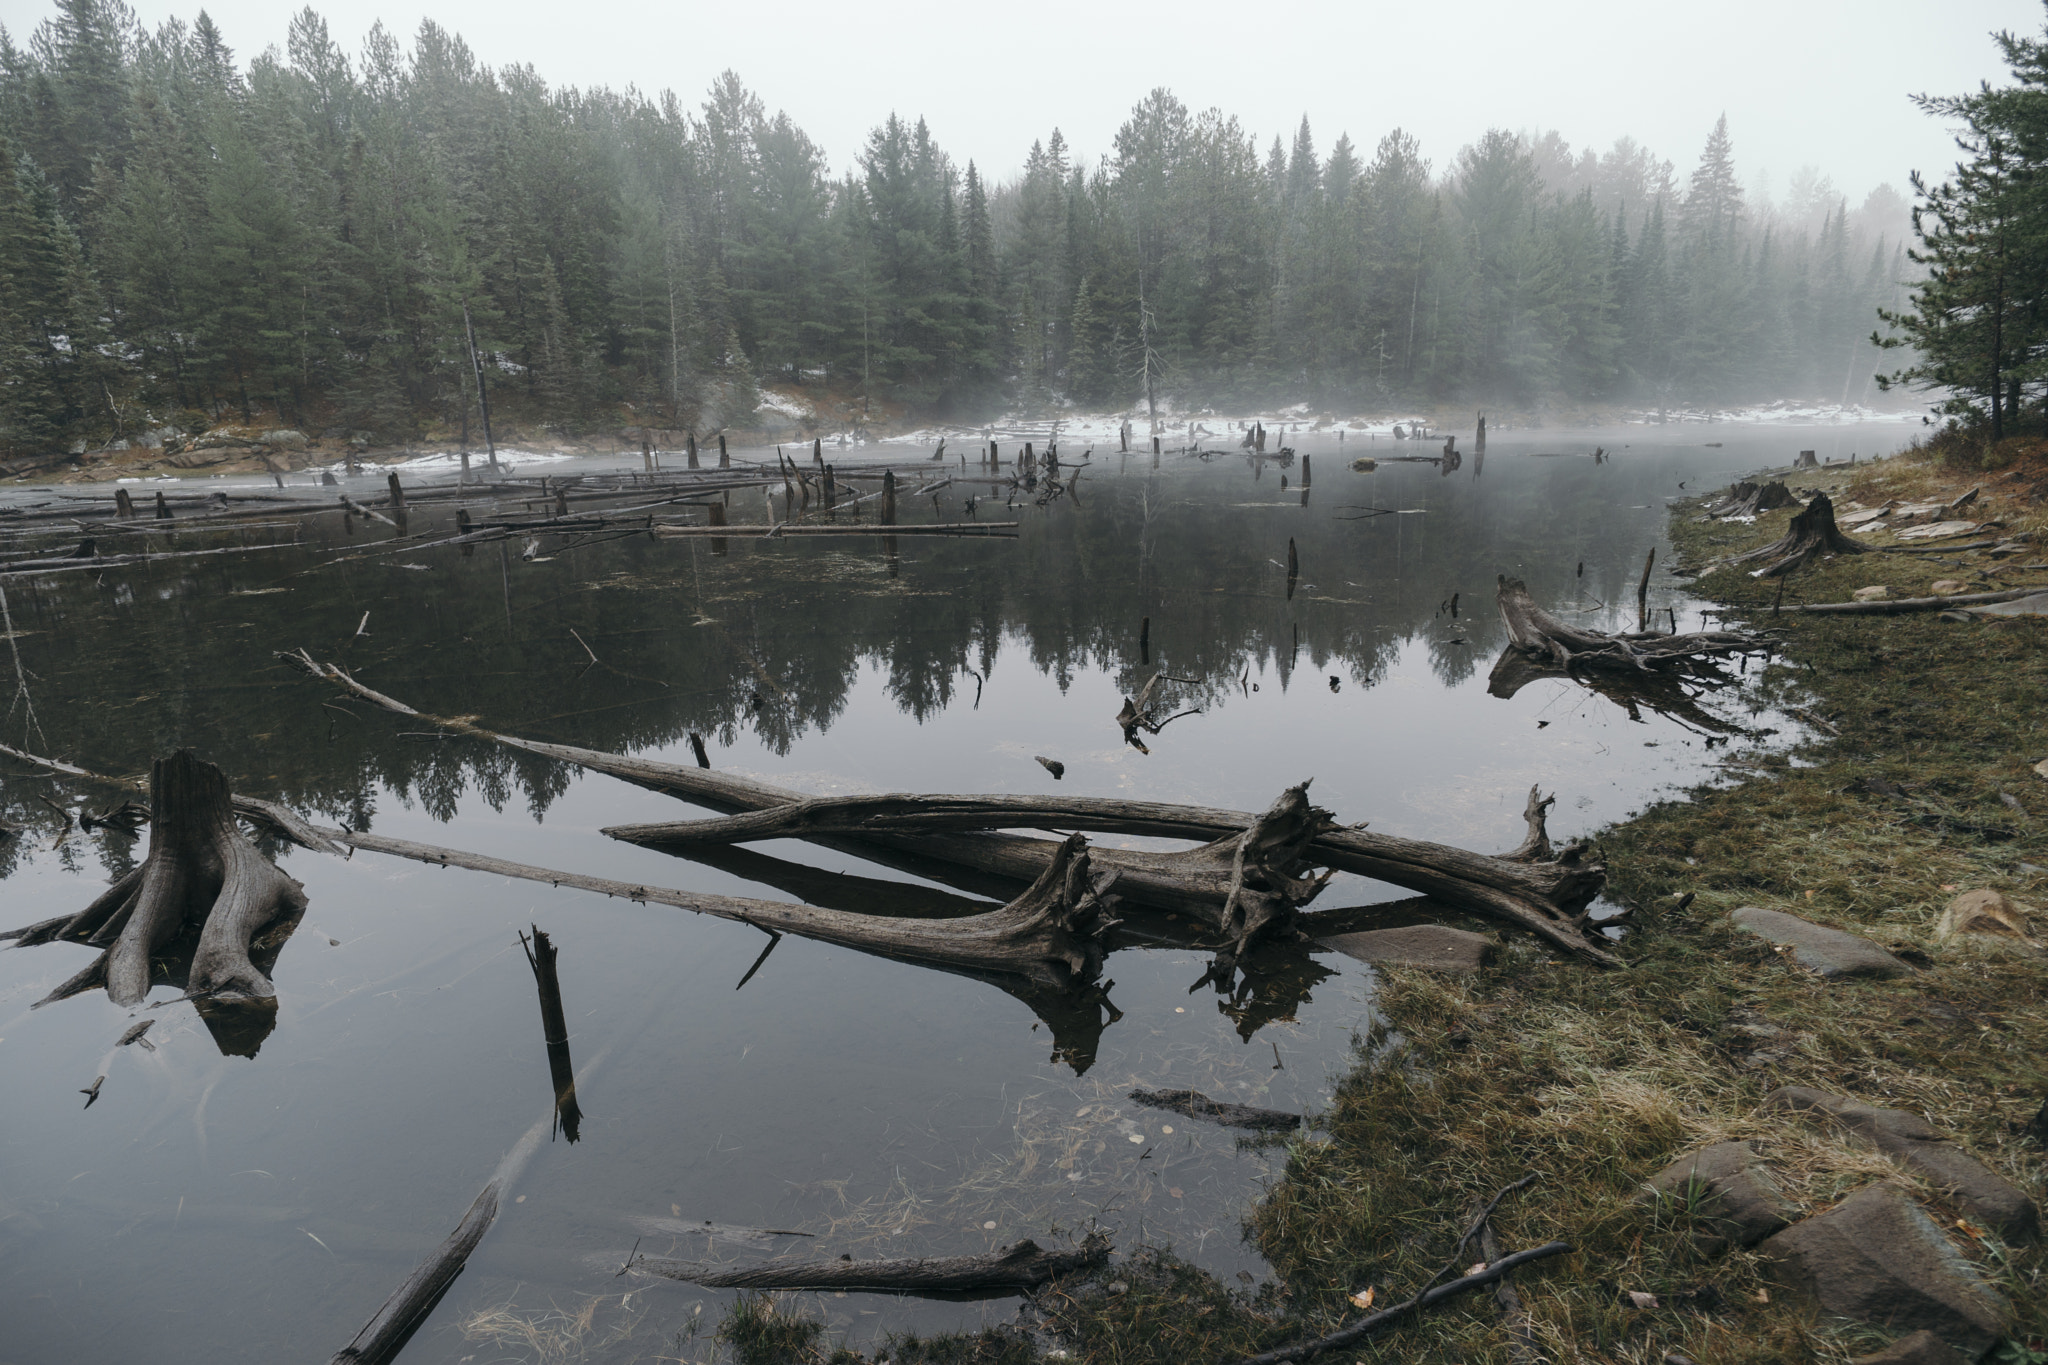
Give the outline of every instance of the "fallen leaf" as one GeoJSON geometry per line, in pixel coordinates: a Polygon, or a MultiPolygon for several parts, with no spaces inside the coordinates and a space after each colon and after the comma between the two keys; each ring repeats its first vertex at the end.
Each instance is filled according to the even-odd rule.
{"type": "Polygon", "coordinates": [[[1468,1276],[1477,1274],[1484,1271],[1487,1267],[1487,1263],[1483,1262],[1479,1262],[1469,1267],[1465,1274],[1468,1276]]]}
{"type": "Polygon", "coordinates": [[[1162,1134],[1170,1135],[1176,1130],[1170,1125],[1163,1125],[1161,1130],[1162,1134]]]}
{"type": "Polygon", "coordinates": [[[1183,1190],[1179,1187],[1169,1187],[1168,1192],[1171,1197],[1178,1199],[1183,1198],[1184,1194],[1183,1190]]]}
{"type": "Polygon", "coordinates": [[[1362,1309],[1368,1309],[1372,1307],[1375,1297],[1375,1288],[1368,1286],[1368,1287],[1349,1296],[1349,1300],[1356,1306],[1362,1309]]]}
{"type": "Polygon", "coordinates": [[[1755,1297],[1755,1301],[1761,1304],[1767,1304],[1771,1301],[1767,1289],[1759,1288],[1756,1292],[1755,1297]]]}
{"type": "Polygon", "coordinates": [[[1660,1305],[1656,1295],[1642,1291],[1629,1290],[1627,1295],[1636,1309],[1655,1309],[1660,1305]]]}
{"type": "Polygon", "coordinates": [[[993,1230],[997,1227],[997,1223],[993,1220],[988,1220],[983,1223],[984,1230],[993,1230]]]}
{"type": "Polygon", "coordinates": [[[1129,1135],[1128,1139],[1130,1143],[1137,1144],[1141,1143],[1145,1140],[1142,1134],[1134,1133],[1129,1135]]]}

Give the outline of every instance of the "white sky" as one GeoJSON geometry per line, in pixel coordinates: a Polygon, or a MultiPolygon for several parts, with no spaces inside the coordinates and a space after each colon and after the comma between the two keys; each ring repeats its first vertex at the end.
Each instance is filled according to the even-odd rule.
{"type": "MultiPolygon", "coordinates": [[[[943,148],[1003,179],[1018,169],[1032,140],[1059,126],[1079,155],[1096,159],[1141,94],[1163,84],[1196,109],[1219,105],[1267,142],[1308,114],[1321,154],[1346,130],[1365,153],[1394,125],[1413,132],[1438,170],[1488,127],[1556,128],[1577,147],[1631,135],[1688,173],[1718,114],[1727,112],[1743,184],[1782,191],[1801,165],[1816,164],[1852,202],[1883,181],[1904,190],[1909,169],[1944,172],[1954,159],[1948,136],[1907,102],[1910,92],[1955,93],[2004,76],[1987,33],[2001,27],[2039,36],[2045,19],[2039,0],[1725,0],[1715,4],[1646,3],[1642,0],[1193,0],[1116,3],[1043,0],[1015,6],[887,0],[878,3],[628,4],[613,0],[333,0],[316,6],[351,52],[377,18],[407,43],[424,16],[460,33],[485,64],[532,63],[550,83],[676,90],[693,108],[718,72],[730,66],[774,109],[785,109],[845,169],[868,129],[892,112],[925,117],[943,148]]],[[[283,41],[293,5],[275,0],[210,0],[206,7],[242,60],[283,41]]],[[[20,42],[53,9],[47,0],[0,0],[0,19],[20,42]]],[[[146,24],[199,11],[193,0],[130,0],[146,24]]]]}

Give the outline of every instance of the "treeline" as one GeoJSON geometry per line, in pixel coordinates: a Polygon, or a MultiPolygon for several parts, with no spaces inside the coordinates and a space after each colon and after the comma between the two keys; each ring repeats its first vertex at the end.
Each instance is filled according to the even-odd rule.
{"type": "Polygon", "coordinates": [[[351,60],[311,8],[292,19],[287,46],[241,64],[207,16],[146,32],[120,0],[62,0],[22,49],[1,29],[0,200],[0,439],[27,450],[133,436],[153,423],[241,417],[370,432],[383,441],[462,426],[477,403],[468,337],[474,330],[495,404],[558,429],[642,424],[707,429],[744,422],[761,382],[806,383],[936,416],[976,416],[1000,404],[1128,406],[1152,390],[1164,401],[1374,406],[1429,402],[1727,404],[1786,395],[1855,402],[1869,391],[1873,309],[1899,301],[1900,246],[1827,203],[1817,232],[1744,202],[1725,126],[1717,127],[1689,180],[1626,140],[1603,157],[1496,130],[1438,171],[1398,129],[1367,155],[1343,137],[1323,154],[1307,128],[1267,148],[1222,112],[1193,113],[1163,89],[1142,100],[1099,162],[1083,163],[1056,130],[1032,148],[1020,178],[995,185],[936,146],[924,124],[893,118],[870,134],[853,171],[838,175],[805,133],[726,74],[694,112],[673,95],[550,88],[532,67],[482,68],[459,38],[426,22],[409,52],[379,27],[351,60]]]}

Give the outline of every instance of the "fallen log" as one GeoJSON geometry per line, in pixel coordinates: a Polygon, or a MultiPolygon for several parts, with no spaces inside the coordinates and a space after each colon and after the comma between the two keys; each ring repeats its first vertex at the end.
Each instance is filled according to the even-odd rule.
{"type": "Polygon", "coordinates": [[[761,1265],[724,1271],[689,1262],[637,1256],[628,1263],[631,1268],[704,1287],[761,1290],[844,1290],[929,1293],[1026,1292],[1055,1278],[1106,1264],[1111,1249],[1107,1237],[1094,1232],[1072,1251],[1045,1251],[1028,1238],[991,1253],[976,1256],[860,1261],[844,1259],[761,1265]]]}
{"type": "Polygon", "coordinates": [[[1766,644],[1759,637],[1734,630],[1665,635],[1647,631],[1612,635],[1567,624],[1538,606],[1522,580],[1501,575],[1497,579],[1497,603],[1512,649],[1564,669],[1613,668],[1644,672],[1660,670],[1723,681],[1727,676],[1713,659],[1764,650],[1766,644]]]}
{"type": "Polygon", "coordinates": [[[1886,600],[1835,602],[1780,607],[1775,610],[1784,613],[1855,615],[1893,615],[2020,600],[2048,590],[2040,585],[1988,592],[1886,600]]]}
{"type": "Polygon", "coordinates": [[[1837,526],[1831,502],[1825,493],[1816,493],[1803,510],[1791,518],[1784,535],[1774,542],[1723,560],[1718,567],[1730,567],[1761,562],[1763,567],[1750,571],[1752,577],[1782,577],[1817,557],[1865,553],[1872,548],[1845,535],[1837,526]]]}
{"type": "Polygon", "coordinates": [[[1133,1089],[1127,1098],[1146,1107],[1164,1109],[1191,1117],[1205,1119],[1227,1126],[1261,1130],[1291,1130],[1300,1127],[1301,1116],[1284,1111],[1267,1109],[1214,1100],[1193,1090],[1152,1091],[1133,1089]]]}
{"type": "Polygon", "coordinates": [[[1503,699],[1513,698],[1522,688],[1541,680],[1561,680],[1583,688],[1621,707],[1632,721],[1641,722],[1644,708],[1708,734],[1735,734],[1744,728],[1711,713],[1699,704],[1700,695],[1734,681],[1732,677],[1717,679],[1661,670],[1574,669],[1557,666],[1550,658],[1535,658],[1510,644],[1497,657],[1488,676],[1488,695],[1503,699]]]}
{"type": "Polygon", "coordinates": [[[275,1001],[275,987],[249,956],[251,939],[267,925],[306,909],[303,887],[263,858],[235,824],[235,808],[222,770],[185,749],[153,763],[150,782],[150,847],[145,861],[65,922],[48,921],[15,933],[20,946],[64,940],[104,947],[92,963],[37,1004],[47,1004],[103,985],[116,1004],[139,1005],[151,989],[157,956],[193,922],[201,926],[187,973],[186,993],[223,1003],[275,1001]]]}
{"type": "MultiPolygon", "coordinates": [[[[839,836],[818,827],[800,836],[886,863],[908,854],[918,875],[944,877],[947,865],[981,875],[968,889],[986,895],[985,876],[1028,883],[1040,876],[1058,851],[1056,840],[989,831],[1048,825],[1083,829],[1090,814],[1115,817],[1119,831],[1211,839],[1198,849],[1169,853],[1093,848],[1093,866],[1117,873],[1117,893],[1125,902],[1193,915],[1225,936],[1239,958],[1262,933],[1291,933],[1292,914],[1322,883],[1299,875],[1304,862],[1356,873],[1434,897],[1457,908],[1504,921],[1606,967],[1620,963],[1584,933],[1584,911],[1604,886],[1605,867],[1570,849],[1554,863],[1516,863],[1448,846],[1338,826],[1307,802],[1304,785],[1290,789],[1264,814],[1150,803],[1111,802],[1107,813],[1097,798],[1063,802],[1033,797],[939,797],[952,813],[916,832],[839,836]]],[[[713,809],[745,812],[797,805],[826,818],[835,802],[813,802],[802,793],[715,771],[503,735],[460,718],[430,717],[450,730],[600,772],[713,809]]],[[[299,651],[278,657],[396,714],[417,717],[422,713],[299,651]]],[[[608,835],[661,848],[668,826],[615,826],[608,835]]]]}
{"type": "Polygon", "coordinates": [[[1007,538],[1016,534],[1019,522],[977,522],[959,523],[848,525],[818,525],[784,522],[773,525],[731,525],[723,526],[655,525],[652,533],[658,538],[788,538],[806,536],[988,536],[1007,538]]]}

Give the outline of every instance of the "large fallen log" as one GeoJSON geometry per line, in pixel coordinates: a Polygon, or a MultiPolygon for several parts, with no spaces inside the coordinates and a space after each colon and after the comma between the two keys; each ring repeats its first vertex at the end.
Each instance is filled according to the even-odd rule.
{"type": "Polygon", "coordinates": [[[1610,634],[1567,624],[1538,606],[1522,580],[1501,575],[1497,579],[1497,603],[1512,649],[1564,669],[1612,668],[1643,672],[1657,670],[1724,681],[1727,675],[1713,659],[1765,650],[1766,644],[1761,638],[1738,630],[1674,634],[1647,632],[1610,634]]]}
{"type": "Polygon", "coordinates": [[[2041,584],[2031,586],[1986,592],[1924,597],[1806,604],[1773,608],[1774,612],[1814,614],[1863,615],[1897,615],[2022,600],[2048,591],[2041,584]]]}
{"type": "Polygon", "coordinates": [[[1866,553],[1872,548],[1845,535],[1837,526],[1831,502],[1825,493],[1816,493],[1807,506],[1789,520],[1785,533],[1779,540],[1721,561],[1721,568],[1761,562],[1762,567],[1751,571],[1752,577],[1782,577],[1817,557],[1866,553]]]}
{"type": "Polygon", "coordinates": [[[973,1293],[1027,1291],[1057,1277],[1106,1264],[1111,1246],[1103,1234],[1093,1233],[1071,1252],[1045,1251],[1028,1238],[992,1253],[974,1256],[860,1261],[846,1259],[764,1264],[725,1271],[689,1262],[636,1256],[628,1263],[631,1268],[705,1287],[762,1290],[859,1290],[881,1292],[973,1293]]]}
{"type": "MultiPolygon", "coordinates": [[[[1093,867],[1117,873],[1116,892],[1123,901],[1193,916],[1224,936],[1233,956],[1240,958],[1262,937],[1290,934],[1294,912],[1321,888],[1321,879],[1302,877],[1302,868],[1319,864],[1422,892],[1460,910],[1504,921],[1602,966],[1620,963],[1587,936],[1585,911],[1604,886],[1605,867],[1569,847],[1553,862],[1514,862],[1454,847],[1339,826],[1305,799],[1306,782],[1284,794],[1264,815],[1208,808],[1120,802],[1119,820],[1150,811],[1157,821],[1116,827],[1125,831],[1211,839],[1197,849],[1168,853],[1092,848],[1093,867]]],[[[938,827],[916,832],[837,835],[817,830],[803,838],[939,878],[948,866],[976,874],[969,889],[986,895],[988,877],[1027,884],[1040,876],[1058,851],[1058,840],[991,831],[1036,826],[1084,829],[1090,800],[1068,803],[1028,797],[941,797],[954,807],[938,827]]],[[[278,656],[382,708],[532,754],[578,765],[717,810],[748,812],[813,804],[804,793],[716,771],[504,735],[462,718],[428,716],[299,651],[278,656]]],[[[665,847],[661,825],[607,830],[621,839],[642,831],[648,846],[665,847]]]]}
{"type": "Polygon", "coordinates": [[[158,955],[192,923],[201,926],[186,977],[187,994],[225,1004],[275,1001],[275,987],[249,956],[251,939],[267,925],[306,909],[303,887],[266,860],[239,830],[226,778],[219,768],[182,750],[153,764],[150,782],[150,844],[147,859],[68,920],[33,926],[15,935],[20,946],[57,941],[82,942],[105,949],[94,961],[38,1004],[47,1004],[103,985],[116,1004],[139,1005],[152,987],[158,955]]]}

